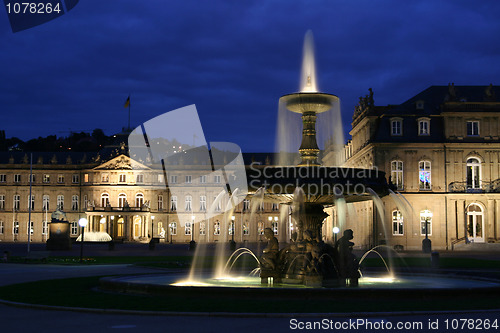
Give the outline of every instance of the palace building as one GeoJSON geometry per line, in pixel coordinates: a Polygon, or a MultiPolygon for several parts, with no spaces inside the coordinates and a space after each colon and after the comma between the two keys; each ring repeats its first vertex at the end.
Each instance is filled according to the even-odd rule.
{"type": "MultiPolygon", "coordinates": [[[[375,106],[373,102],[373,93],[361,99],[353,115],[351,139],[344,148],[344,165],[348,167],[367,168],[377,168],[385,173],[398,192],[382,198],[381,203],[384,209],[383,217],[378,213],[375,202],[355,203],[348,211],[347,219],[356,221],[353,230],[358,230],[355,241],[357,245],[366,248],[381,244],[388,244],[410,250],[421,249],[424,237],[431,239],[433,249],[482,248],[479,244],[500,242],[500,99],[500,86],[450,86],[432,86],[399,105],[375,106]]],[[[331,234],[330,228],[335,222],[330,219],[329,225],[324,232],[331,234]]],[[[334,158],[332,153],[327,151],[325,159],[334,158]]]]}
{"type": "MultiPolygon", "coordinates": [[[[354,229],[356,247],[365,249],[384,244],[407,250],[421,250],[424,237],[431,240],[433,249],[466,248],[500,241],[500,100],[500,86],[431,86],[400,105],[374,106],[373,91],[361,100],[354,112],[350,140],[339,157],[337,149],[327,145],[322,158],[324,164],[360,168],[375,168],[385,172],[395,191],[383,198],[347,204],[346,218],[340,217],[334,206],[326,209],[330,215],[323,224],[323,239],[334,240],[333,227],[354,229]]],[[[179,160],[171,169],[166,180],[160,165],[152,166],[130,157],[126,144],[128,132],[116,135],[116,142],[98,153],[58,152],[30,153],[19,151],[0,152],[0,242],[27,242],[29,231],[33,242],[47,241],[51,213],[58,208],[64,211],[71,225],[71,237],[76,239],[80,234],[79,219],[85,217],[90,221],[85,230],[107,232],[115,241],[148,242],[152,237],[175,243],[227,241],[232,238],[238,243],[264,241],[263,229],[270,226],[281,243],[289,241],[292,231],[289,223],[279,223],[287,213],[288,206],[282,208],[278,203],[262,202],[255,211],[249,199],[238,204],[233,213],[233,224],[224,224],[225,201],[216,201],[224,182],[218,174],[207,175],[196,160],[179,160]],[[165,186],[153,186],[167,182],[171,185],[179,182],[183,185],[173,193],[165,186]],[[220,211],[220,215],[207,213],[211,210],[220,211]],[[32,164],[32,173],[30,198],[30,168],[32,164]]],[[[272,153],[243,155],[248,168],[253,162],[271,166],[275,160],[272,153]]]]}

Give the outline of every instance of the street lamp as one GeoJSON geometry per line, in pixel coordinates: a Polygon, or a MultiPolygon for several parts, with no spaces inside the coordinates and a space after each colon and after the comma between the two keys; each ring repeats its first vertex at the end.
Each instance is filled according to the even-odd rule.
{"type": "Polygon", "coordinates": [[[151,239],[153,239],[154,227],[154,222],[155,216],[151,216],[152,225],[151,232],[151,239]]]}
{"type": "Polygon", "coordinates": [[[338,234],[340,230],[339,228],[335,226],[334,228],[333,226],[334,241],[334,245],[337,241],[337,234],[338,234]]]}
{"type": "Polygon", "coordinates": [[[431,211],[427,210],[426,210],[421,213],[425,223],[425,237],[422,242],[422,251],[425,253],[431,253],[432,250],[431,241],[428,237],[428,228],[429,222],[431,219],[433,215],[431,211]]]}
{"type": "Polygon", "coordinates": [[[88,220],[85,218],[81,218],[78,222],[79,226],[82,228],[81,235],[81,241],[80,258],[80,263],[84,262],[83,261],[83,252],[84,234],[84,229],[88,223],[88,220]]]}
{"type": "Polygon", "coordinates": [[[155,216],[151,216],[152,225],[151,230],[151,238],[149,244],[149,248],[150,250],[154,250],[155,249],[155,245],[153,236],[154,224],[154,220],[155,216]]]}
{"type": "Polygon", "coordinates": [[[234,240],[235,226],[235,215],[231,216],[231,234],[232,238],[230,244],[230,249],[231,251],[235,251],[236,248],[236,244],[234,240]]]}
{"type": "Polygon", "coordinates": [[[196,246],[196,242],[194,240],[194,223],[195,217],[193,214],[191,217],[191,239],[189,247],[190,250],[194,250],[196,246]]]}

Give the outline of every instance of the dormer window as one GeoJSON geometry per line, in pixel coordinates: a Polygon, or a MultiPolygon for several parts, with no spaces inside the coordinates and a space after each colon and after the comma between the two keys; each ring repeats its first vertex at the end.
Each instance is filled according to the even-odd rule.
{"type": "Polygon", "coordinates": [[[479,121],[467,121],[467,136],[479,136],[479,121]]]}
{"type": "Polygon", "coordinates": [[[430,135],[430,119],[428,118],[422,118],[418,119],[418,132],[420,136],[426,136],[430,135]]]}
{"type": "Polygon", "coordinates": [[[422,100],[418,100],[420,101],[416,101],[415,106],[416,106],[416,110],[423,110],[424,108],[424,101],[422,100]]]}
{"type": "Polygon", "coordinates": [[[393,118],[390,120],[391,124],[391,135],[394,136],[401,136],[402,134],[402,119],[400,118],[393,118]]]}

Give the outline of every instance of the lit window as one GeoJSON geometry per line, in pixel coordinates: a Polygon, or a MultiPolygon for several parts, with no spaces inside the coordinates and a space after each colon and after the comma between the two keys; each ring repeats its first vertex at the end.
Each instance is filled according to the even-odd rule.
{"type": "Polygon", "coordinates": [[[64,211],[64,195],[58,195],[57,198],[57,209],[62,211],[63,209],[64,211]]]}
{"type": "Polygon", "coordinates": [[[479,159],[477,158],[469,158],[467,161],[467,188],[470,189],[480,189],[481,185],[480,183],[481,181],[480,177],[481,171],[481,163],[479,159]]]}
{"type": "Polygon", "coordinates": [[[13,210],[15,211],[19,211],[20,207],[20,195],[14,195],[13,198],[13,210]]]}
{"type": "Polygon", "coordinates": [[[162,174],[158,174],[158,183],[163,184],[164,182],[164,175],[162,174]]]}
{"type": "Polygon", "coordinates": [[[425,210],[420,212],[421,237],[422,236],[428,235],[428,236],[432,235],[432,214],[429,210],[425,210]]]}
{"type": "Polygon", "coordinates": [[[400,119],[392,119],[391,122],[391,135],[396,136],[401,136],[402,134],[402,120],[400,119]]]}
{"type": "Polygon", "coordinates": [[[78,234],[78,225],[77,221],[73,221],[72,223],[71,221],[71,231],[70,231],[72,236],[74,236],[78,234]]]}
{"type": "Polygon", "coordinates": [[[35,206],[35,196],[33,195],[29,196],[28,194],[28,210],[29,208],[32,212],[34,210],[35,206]]]}
{"type": "Polygon", "coordinates": [[[50,175],[48,174],[44,174],[43,179],[43,183],[50,183],[50,175]]]}
{"type": "Polygon", "coordinates": [[[84,182],[87,183],[89,182],[89,174],[84,174],[84,182]]]}
{"type": "Polygon", "coordinates": [[[28,223],[27,224],[27,235],[29,231],[31,236],[32,235],[34,234],[34,222],[32,221],[28,223]]]}
{"type": "Polygon", "coordinates": [[[404,233],[403,216],[402,216],[400,211],[398,210],[394,210],[392,213],[393,233],[393,235],[403,235],[404,233]]]}
{"type": "Polygon", "coordinates": [[[136,177],[136,183],[143,183],[144,181],[144,175],[142,174],[138,174],[136,177]]]}
{"type": "Polygon", "coordinates": [[[278,223],[279,222],[276,221],[272,222],[272,227],[274,234],[274,235],[278,235],[278,223]]]}
{"type": "Polygon", "coordinates": [[[191,235],[192,231],[192,226],[191,222],[186,222],[185,225],[185,235],[191,235]]]}
{"type": "Polygon", "coordinates": [[[13,233],[14,235],[18,235],[19,233],[19,223],[18,221],[14,221],[13,224],[13,233]]]}
{"type": "Polygon", "coordinates": [[[243,227],[243,235],[249,235],[248,221],[245,221],[243,224],[242,229],[243,227]]]}
{"type": "Polygon", "coordinates": [[[48,195],[43,195],[43,205],[42,207],[44,211],[48,211],[50,208],[50,196],[48,195]]]}
{"type": "Polygon", "coordinates": [[[64,175],[59,174],[58,177],[58,178],[57,182],[60,183],[64,183],[64,175]]]}
{"type": "Polygon", "coordinates": [[[200,195],[200,210],[201,212],[205,212],[206,210],[206,196],[202,195],[201,197],[200,195]]]}
{"type": "Polygon", "coordinates": [[[185,198],[185,211],[189,212],[192,211],[192,197],[189,195],[188,194],[185,198]]]}
{"type": "Polygon", "coordinates": [[[110,206],[109,195],[108,193],[104,193],[102,194],[101,195],[101,207],[104,208],[110,206]]]}
{"type": "Polygon", "coordinates": [[[215,212],[220,212],[221,210],[221,200],[218,200],[217,202],[217,197],[214,197],[214,201],[216,201],[215,212]]]}
{"type": "Polygon", "coordinates": [[[127,202],[127,198],[126,194],[122,193],[120,195],[119,193],[118,200],[118,206],[122,208],[125,207],[125,206],[127,202]]]}
{"type": "Polygon", "coordinates": [[[220,235],[220,223],[218,220],[214,222],[214,235],[220,235]]]}
{"type": "Polygon", "coordinates": [[[422,190],[431,190],[431,162],[429,161],[420,161],[419,164],[419,189],[422,190]]]}
{"type": "Polygon", "coordinates": [[[136,207],[142,207],[144,203],[144,195],[142,193],[138,193],[135,198],[136,202],[136,207]]]}
{"type": "Polygon", "coordinates": [[[172,196],[171,199],[171,208],[170,206],[171,211],[177,211],[177,196],[172,196]]]}
{"type": "Polygon", "coordinates": [[[479,136],[479,121],[467,121],[467,136],[479,136]]]}
{"type": "Polygon", "coordinates": [[[79,196],[77,195],[73,195],[72,198],[72,211],[78,211],[79,207],[79,196]]]}
{"type": "Polygon", "coordinates": [[[425,119],[421,119],[418,121],[419,131],[419,135],[422,136],[430,135],[430,120],[427,118],[423,118],[425,119]]]}
{"type": "Polygon", "coordinates": [[[158,195],[158,210],[161,211],[163,210],[163,195],[158,195]]]}
{"type": "Polygon", "coordinates": [[[170,225],[171,231],[171,235],[177,235],[177,223],[175,222],[171,222],[170,225]]]}
{"type": "Polygon", "coordinates": [[[258,235],[263,235],[264,233],[264,222],[260,221],[259,223],[258,221],[257,228],[258,235]]]}
{"type": "Polygon", "coordinates": [[[404,188],[403,183],[403,162],[401,161],[392,161],[391,164],[391,180],[392,184],[396,186],[398,190],[402,190],[404,188]]]}

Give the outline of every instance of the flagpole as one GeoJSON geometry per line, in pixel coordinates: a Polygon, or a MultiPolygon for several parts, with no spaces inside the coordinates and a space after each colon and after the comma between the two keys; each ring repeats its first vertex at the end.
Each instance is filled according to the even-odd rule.
{"type": "Polygon", "coordinates": [[[32,165],[32,153],[30,153],[30,166],[29,193],[29,201],[28,199],[29,205],[28,209],[29,207],[28,213],[29,211],[28,220],[28,241],[27,250],[28,254],[30,253],[31,233],[31,222],[32,202],[32,182],[33,178],[32,165]]]}
{"type": "Polygon", "coordinates": [[[131,107],[130,94],[129,95],[129,101],[128,110],[129,108],[128,112],[129,110],[128,119],[128,128],[130,131],[130,120],[131,110],[130,112],[131,107]]]}

